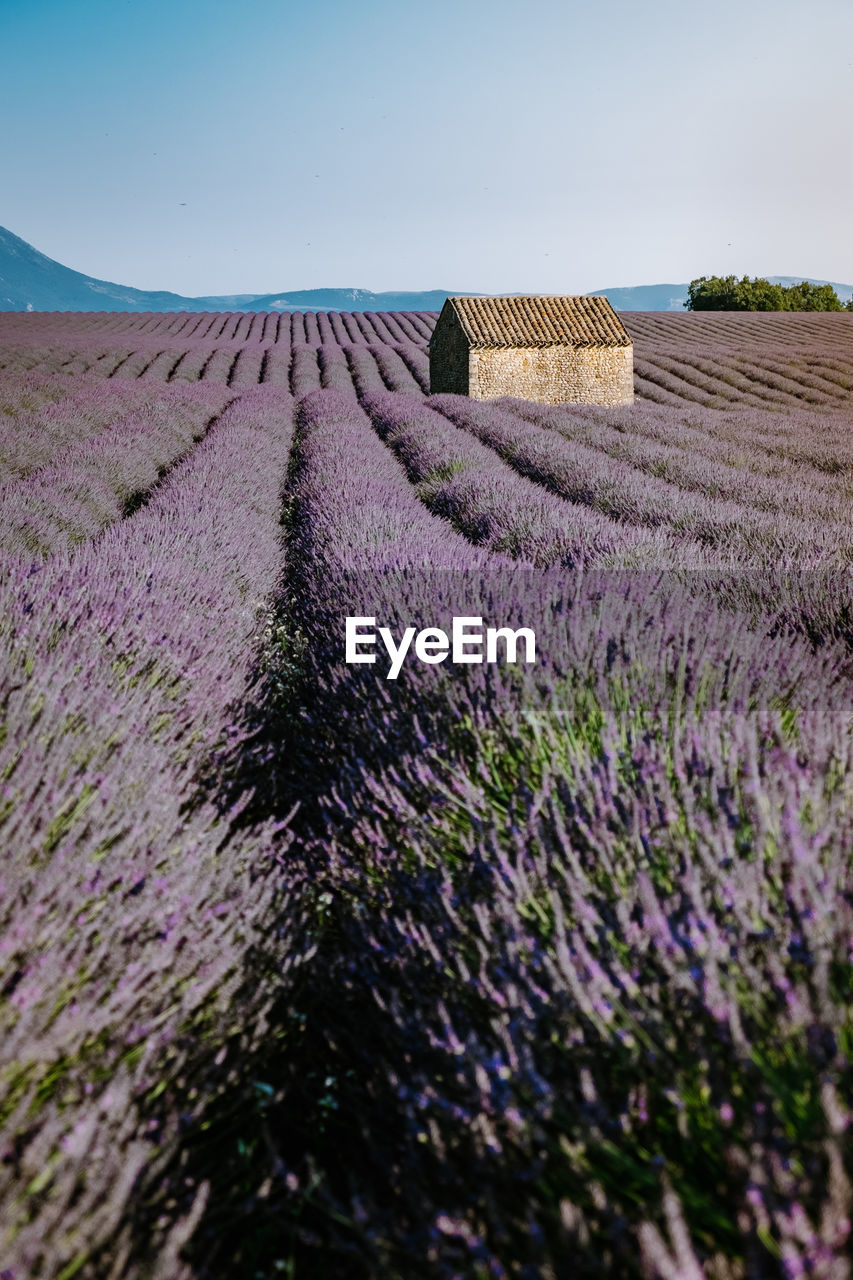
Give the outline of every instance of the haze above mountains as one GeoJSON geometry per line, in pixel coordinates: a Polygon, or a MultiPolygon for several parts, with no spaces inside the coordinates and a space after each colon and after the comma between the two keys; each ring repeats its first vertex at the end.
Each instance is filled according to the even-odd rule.
{"type": "MultiPolygon", "coordinates": [[[[99,311],[122,312],[281,311],[439,311],[450,290],[373,293],[363,289],[326,288],[257,294],[187,297],[172,292],[142,290],[94,278],[59,264],[7,229],[0,227],[0,311],[99,311]]],[[[605,295],[618,311],[681,311],[687,296],[687,282],[593,290],[596,295],[605,295]]],[[[843,303],[853,297],[853,285],[812,279],[813,284],[831,283],[843,303]]],[[[800,281],[804,276],[772,276],[771,281],[788,285],[800,281]]]]}

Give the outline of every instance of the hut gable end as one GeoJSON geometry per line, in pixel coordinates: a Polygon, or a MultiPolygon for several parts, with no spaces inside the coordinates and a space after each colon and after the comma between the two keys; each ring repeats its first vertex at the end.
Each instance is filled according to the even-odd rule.
{"type": "Polygon", "coordinates": [[[605,296],[466,297],[454,296],[446,300],[430,342],[430,391],[450,391],[480,399],[511,396],[547,403],[623,404],[633,401],[633,349],[632,340],[605,296]]]}
{"type": "Polygon", "coordinates": [[[467,395],[469,391],[469,360],[470,342],[459,317],[449,298],[445,303],[429,342],[430,370],[430,389],[433,394],[440,392],[467,395]]]}

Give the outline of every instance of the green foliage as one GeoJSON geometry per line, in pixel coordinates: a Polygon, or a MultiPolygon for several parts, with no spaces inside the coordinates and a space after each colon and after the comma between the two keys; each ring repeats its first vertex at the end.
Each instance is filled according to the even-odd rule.
{"type": "Polygon", "coordinates": [[[805,281],[789,286],[774,284],[765,279],[744,277],[739,280],[732,275],[725,277],[700,277],[691,281],[688,287],[688,299],[684,306],[692,311],[842,311],[842,305],[831,284],[817,285],[805,281]]]}
{"type": "Polygon", "coordinates": [[[840,301],[835,291],[830,284],[817,285],[804,281],[784,290],[788,304],[787,309],[803,311],[838,311],[842,309],[840,301]]]}

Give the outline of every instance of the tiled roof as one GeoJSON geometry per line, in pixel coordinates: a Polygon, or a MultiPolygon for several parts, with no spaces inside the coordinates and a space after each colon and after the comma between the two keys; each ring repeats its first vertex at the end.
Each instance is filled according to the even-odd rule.
{"type": "Polygon", "coordinates": [[[445,305],[455,312],[472,347],[539,347],[559,345],[584,346],[631,346],[633,342],[605,296],[453,297],[448,297],[445,305]]]}

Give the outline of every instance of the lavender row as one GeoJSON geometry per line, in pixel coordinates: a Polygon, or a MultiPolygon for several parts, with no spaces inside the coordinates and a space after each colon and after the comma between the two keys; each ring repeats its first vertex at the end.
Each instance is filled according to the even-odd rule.
{"type": "Polygon", "coordinates": [[[429,395],[430,387],[429,358],[428,353],[420,346],[412,344],[406,346],[399,346],[398,351],[401,358],[411,372],[419,388],[425,395],[429,395]]]}
{"type": "Polygon", "coordinates": [[[165,347],[178,353],[184,347],[200,344],[235,347],[248,346],[256,349],[277,345],[293,346],[350,345],[427,345],[435,316],[424,317],[417,313],[293,313],[277,315],[260,313],[239,315],[207,314],[176,317],[112,317],[112,324],[103,323],[103,317],[85,314],[65,315],[6,316],[0,320],[0,339],[6,344],[22,344],[31,348],[62,347],[70,339],[89,352],[124,339],[132,348],[165,347]]]}
{"type": "Polygon", "coordinates": [[[734,401],[755,407],[784,402],[785,397],[763,393],[761,388],[742,379],[747,385],[734,390],[727,380],[710,378],[683,361],[677,362],[665,356],[655,355],[649,359],[639,355],[635,361],[636,372],[645,380],[651,382],[690,404],[698,404],[706,408],[717,409],[724,408],[734,401]]]}
{"type": "Polygon", "coordinates": [[[768,346],[794,353],[839,351],[849,358],[853,351],[853,329],[848,316],[816,315],[793,315],[789,313],[699,314],[632,313],[624,313],[623,318],[635,342],[644,344],[648,348],[686,344],[702,349],[717,346],[740,352],[746,346],[768,346]]]}
{"type": "MultiPolygon", "coordinates": [[[[246,823],[246,798],[200,783],[248,732],[241,712],[254,676],[267,603],[281,574],[280,505],[291,436],[291,399],[267,392],[240,397],[140,512],[72,555],[58,556],[34,573],[5,572],[1,588],[4,726],[2,747],[4,868],[0,1066],[7,1099],[1,1131],[2,1257],[15,1274],[68,1275],[108,1245],[116,1257],[127,1247],[136,1187],[176,1148],[179,1108],[188,1119],[201,1102],[185,1079],[188,1057],[202,1045],[214,1052],[258,1035],[265,984],[258,978],[258,1001],[241,994],[247,955],[275,935],[279,963],[288,963],[289,910],[281,898],[278,861],[287,840],[275,823],[246,823]]],[[[184,1276],[176,1251],[187,1233],[168,1211],[156,1230],[162,1275],[184,1276]]],[[[184,1186],[190,1209],[201,1212],[204,1188],[184,1186]]]]}
{"type": "Polygon", "coordinates": [[[824,471],[795,460],[788,454],[775,453],[749,432],[749,419],[742,413],[731,423],[736,444],[729,444],[723,435],[724,422],[714,432],[685,429],[685,415],[613,410],[608,412],[540,406],[512,400],[507,405],[517,416],[552,430],[684,489],[700,491],[711,498],[735,501],[763,510],[784,511],[792,507],[832,522],[842,519],[853,520],[846,470],[853,467],[853,454],[847,441],[835,438],[825,419],[821,419],[822,451],[832,456],[824,471]],[[831,468],[839,473],[837,479],[825,472],[831,468]]]}
{"type": "MultiPolygon", "coordinates": [[[[713,355],[713,351],[688,357],[679,353],[679,359],[672,361],[674,366],[683,366],[692,372],[707,376],[709,384],[720,390],[719,383],[724,383],[732,398],[737,398],[737,393],[764,393],[764,388],[783,392],[800,404],[814,394],[815,402],[831,406],[833,401],[844,400],[853,383],[842,373],[836,372],[830,376],[820,371],[818,361],[807,360],[805,369],[801,360],[786,363],[766,356],[748,358],[746,353],[740,352],[734,362],[730,360],[726,363],[705,357],[713,355]]],[[[655,356],[657,365],[663,365],[662,354],[655,356]]]]}
{"type": "MultiPolygon", "coordinates": [[[[648,437],[711,459],[717,458],[732,466],[769,476],[783,476],[797,469],[811,485],[830,484],[836,475],[840,484],[844,484],[844,474],[853,467],[853,453],[842,415],[800,410],[794,415],[751,409],[729,409],[708,414],[699,409],[681,404],[677,415],[644,407],[641,413],[574,408],[567,410],[571,416],[592,414],[596,421],[606,421],[636,437],[648,437]]],[[[524,412],[537,411],[534,406],[524,406],[524,412]]]]}
{"type": "MultiPolygon", "coordinates": [[[[128,336],[133,339],[182,341],[204,339],[212,341],[268,344],[283,340],[312,343],[395,342],[427,342],[436,318],[436,313],[284,313],[206,313],[143,315],[97,313],[17,315],[5,312],[0,318],[0,335],[4,342],[26,341],[36,345],[61,341],[70,334],[93,341],[128,336]]],[[[853,350],[853,329],[847,316],[736,315],[673,315],[627,312],[622,317],[638,348],[647,353],[671,353],[674,349],[699,355],[715,350],[728,354],[741,354],[745,346],[770,349],[802,361],[802,356],[824,358],[831,352],[849,361],[853,350]]]]}
{"type": "MultiPolygon", "coordinates": [[[[394,351],[416,364],[416,381],[426,391],[427,371],[425,350],[432,317],[355,314],[298,314],[267,318],[249,334],[247,317],[197,317],[181,319],[181,328],[135,327],[125,333],[136,345],[117,360],[103,348],[109,334],[85,328],[85,317],[75,318],[77,351],[59,346],[39,352],[22,346],[17,336],[3,359],[14,367],[37,367],[45,371],[90,372],[95,375],[168,380],[198,375],[198,369],[205,365],[207,378],[228,382],[235,374],[237,357],[244,346],[255,355],[277,350],[356,345],[394,351]]],[[[853,372],[845,330],[840,332],[834,349],[839,357],[827,364],[827,357],[812,335],[797,349],[780,345],[770,330],[759,328],[749,336],[755,355],[726,340],[722,330],[709,331],[706,342],[691,336],[690,326],[669,332],[664,346],[649,340],[643,328],[645,318],[627,314],[626,324],[635,328],[635,368],[639,395],[664,403],[692,403],[716,410],[732,403],[776,406],[796,410],[809,402],[842,409],[848,402],[853,372]]],[[[239,385],[251,384],[248,362],[239,385]]],[[[410,390],[405,373],[394,389],[410,390]]],[[[60,330],[68,338],[68,325],[60,330]]]]}
{"type": "Polygon", "coordinates": [[[309,512],[293,560],[345,565],[360,570],[429,568],[470,569],[508,562],[505,557],[492,558],[486,551],[473,548],[444,520],[430,515],[418,499],[401,465],[378,439],[355,395],[329,389],[306,396],[300,404],[301,437],[297,500],[309,512]]]}
{"type": "Polygon", "coordinates": [[[394,347],[342,346],[330,343],[318,346],[280,344],[274,347],[211,348],[204,344],[182,353],[171,350],[156,353],[138,351],[127,357],[114,372],[117,379],[131,378],[154,383],[193,381],[221,383],[233,388],[244,388],[264,383],[288,388],[298,398],[324,386],[352,391],[354,383],[348,373],[347,357],[355,351],[357,361],[366,360],[379,370],[384,385],[418,394],[428,390],[428,376],[423,361],[409,355],[417,348],[394,347]],[[323,375],[328,365],[334,365],[338,371],[330,380],[323,375]]]}
{"type": "Polygon", "coordinates": [[[806,405],[833,410],[845,405],[850,399],[844,387],[825,382],[803,367],[802,359],[780,357],[778,352],[754,354],[741,351],[731,360],[731,380],[736,383],[742,378],[760,395],[795,408],[806,405]]]}
{"type": "Polygon", "coordinates": [[[85,350],[89,344],[75,339],[73,347],[52,345],[46,346],[18,343],[0,347],[0,370],[5,374],[19,375],[28,372],[48,375],[88,372],[98,373],[100,368],[113,369],[126,360],[132,349],[122,344],[104,353],[102,343],[97,343],[97,350],[85,350]]]}
{"type": "Polygon", "coordinates": [[[704,391],[712,398],[728,400],[747,406],[762,407],[765,403],[755,382],[734,369],[730,361],[719,360],[713,361],[703,358],[706,353],[692,355],[679,352],[679,359],[675,360],[672,355],[659,352],[646,362],[646,369],[653,368],[659,373],[673,373],[676,379],[691,384],[704,391]]]}
{"type": "Polygon", "coordinates": [[[731,358],[718,369],[702,370],[705,361],[659,353],[637,363],[647,377],[658,377],[663,384],[682,389],[687,398],[718,407],[719,401],[739,402],[745,399],[748,404],[758,405],[766,403],[796,408],[804,404],[837,407],[848,399],[845,389],[818,386],[814,377],[804,373],[795,365],[775,364],[765,358],[748,360],[740,356],[731,358]]]}
{"type": "Polygon", "coordinates": [[[318,351],[318,360],[321,382],[323,388],[352,394],[354,387],[353,382],[345,349],[336,345],[329,345],[321,346],[318,351]]]}
{"type": "MultiPolygon", "coordinates": [[[[100,379],[76,378],[71,381],[59,376],[0,374],[0,486],[11,478],[22,476],[63,456],[69,444],[91,439],[127,415],[143,410],[151,400],[151,389],[132,385],[108,386],[100,379]]],[[[181,398],[171,393],[160,403],[166,405],[179,403],[181,398]]]]}
{"type": "Polygon", "coordinates": [[[647,474],[572,440],[567,440],[493,405],[471,402],[459,396],[434,396],[427,402],[456,424],[472,432],[520,472],[568,500],[586,504],[607,515],[636,525],[666,526],[689,540],[705,543],[714,552],[718,567],[757,567],[781,563],[805,567],[840,566],[849,562],[853,547],[849,526],[828,520],[817,526],[789,514],[755,511],[743,503],[711,499],[647,474]]]}
{"type": "Polygon", "coordinates": [[[492,550],[524,558],[540,567],[555,564],[574,566],[596,563],[613,567],[667,566],[675,563],[701,565],[704,559],[701,546],[676,545],[666,531],[625,526],[579,503],[567,502],[516,472],[490,450],[441,415],[410,396],[375,392],[364,394],[363,401],[378,432],[404,464],[421,498],[434,513],[450,519],[469,540],[492,550]]]}
{"type": "Polygon", "coordinates": [[[732,377],[710,379],[691,366],[662,356],[647,357],[637,352],[635,359],[635,376],[679,401],[714,410],[730,407],[735,402],[752,407],[768,407],[796,409],[808,398],[804,393],[799,396],[784,391],[776,386],[768,385],[767,374],[751,380],[743,378],[749,389],[731,387],[732,377]]]}
{"type": "Polygon", "coordinates": [[[290,385],[293,394],[297,399],[319,389],[321,385],[317,350],[312,347],[297,347],[293,351],[290,375],[290,385]]]}
{"type": "Polygon", "coordinates": [[[68,443],[60,458],[0,488],[0,548],[6,554],[26,559],[45,557],[92,537],[138,504],[161,476],[204,435],[212,419],[228,400],[221,390],[198,387],[190,391],[163,389],[89,439],[84,436],[68,443]]]}
{"type": "Polygon", "coordinates": [[[387,384],[380,371],[372,350],[365,347],[354,346],[346,350],[346,354],[354,387],[359,396],[388,389],[387,384]]]}
{"type": "MultiPolygon", "coordinates": [[[[780,388],[812,403],[832,406],[833,401],[845,401],[848,397],[844,394],[851,389],[850,375],[853,370],[847,366],[847,376],[842,375],[838,381],[823,378],[815,373],[814,368],[803,369],[801,359],[787,363],[765,358],[761,362],[761,376],[767,378],[767,385],[780,388]]],[[[737,368],[755,378],[756,360],[742,353],[737,362],[737,368]]]]}
{"type": "Polygon", "coordinates": [[[428,393],[428,384],[425,388],[420,380],[416,377],[401,351],[394,347],[388,345],[373,347],[371,351],[380,373],[386,385],[391,391],[421,398],[425,391],[428,393]]]}

